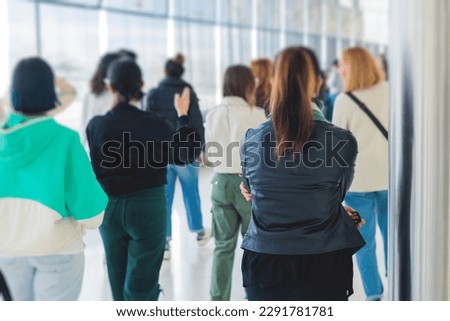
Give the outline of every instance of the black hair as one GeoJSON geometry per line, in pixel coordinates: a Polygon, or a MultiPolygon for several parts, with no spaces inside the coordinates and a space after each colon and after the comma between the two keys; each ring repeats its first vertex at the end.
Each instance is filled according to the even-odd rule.
{"type": "Polygon", "coordinates": [[[138,60],[137,59],[137,54],[135,52],[128,49],[121,49],[116,53],[121,57],[126,57],[134,61],[138,60]]]}
{"type": "Polygon", "coordinates": [[[338,59],[334,59],[332,63],[332,65],[338,67],[339,65],[339,60],[338,59]]]}
{"type": "Polygon", "coordinates": [[[103,93],[106,89],[106,85],[104,81],[108,68],[112,62],[121,56],[117,53],[108,53],[101,57],[96,70],[90,82],[90,88],[92,93],[98,96],[103,93]]]}
{"type": "Polygon", "coordinates": [[[11,93],[10,91],[12,105],[15,110],[27,114],[37,114],[44,113],[56,107],[59,103],[55,92],[54,75],[52,70],[48,63],[42,59],[37,57],[22,59],[14,69],[12,78],[11,93]]]}
{"type": "Polygon", "coordinates": [[[140,68],[136,62],[126,57],[122,57],[112,62],[107,72],[107,77],[112,88],[116,90],[123,98],[124,101],[128,102],[131,100],[137,100],[139,101],[143,98],[144,94],[141,90],[142,84],[143,86],[142,73],[140,68]]]}
{"type": "Polygon", "coordinates": [[[179,78],[183,75],[184,71],[185,70],[183,66],[185,58],[182,54],[178,53],[175,57],[175,58],[167,60],[165,66],[165,70],[168,76],[170,77],[179,78]]]}
{"type": "Polygon", "coordinates": [[[318,59],[315,53],[312,49],[305,47],[300,47],[306,51],[310,58],[313,66],[313,70],[315,74],[317,79],[323,78],[322,77],[322,73],[318,59]]]}

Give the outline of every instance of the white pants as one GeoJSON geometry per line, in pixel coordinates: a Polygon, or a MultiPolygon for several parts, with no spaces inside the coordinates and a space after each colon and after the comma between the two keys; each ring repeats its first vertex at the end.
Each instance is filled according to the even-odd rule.
{"type": "Polygon", "coordinates": [[[60,255],[29,257],[0,257],[0,268],[5,278],[11,293],[13,300],[22,301],[34,300],[41,301],[72,301],[78,299],[81,289],[84,271],[84,253],[73,255],[60,255]]]}

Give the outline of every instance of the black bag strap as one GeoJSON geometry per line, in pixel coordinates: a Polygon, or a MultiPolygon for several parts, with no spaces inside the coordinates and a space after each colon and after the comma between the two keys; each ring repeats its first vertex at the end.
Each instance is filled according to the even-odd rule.
{"type": "Polygon", "coordinates": [[[11,301],[12,299],[11,295],[5,280],[0,270],[0,293],[3,297],[3,300],[7,301],[11,301]]]}
{"type": "Polygon", "coordinates": [[[387,140],[388,140],[388,132],[385,128],[373,113],[369,110],[365,104],[361,101],[351,92],[347,92],[347,95],[360,107],[362,111],[364,111],[380,131],[387,140]]]}

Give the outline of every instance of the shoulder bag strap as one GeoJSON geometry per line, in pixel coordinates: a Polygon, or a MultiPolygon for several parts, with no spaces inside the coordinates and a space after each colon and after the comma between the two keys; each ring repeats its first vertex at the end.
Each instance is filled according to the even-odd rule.
{"type": "Polygon", "coordinates": [[[388,140],[388,132],[385,128],[372,112],[368,109],[366,105],[355,96],[352,92],[348,92],[347,95],[360,107],[362,111],[364,111],[380,131],[387,140],[388,140]]]}

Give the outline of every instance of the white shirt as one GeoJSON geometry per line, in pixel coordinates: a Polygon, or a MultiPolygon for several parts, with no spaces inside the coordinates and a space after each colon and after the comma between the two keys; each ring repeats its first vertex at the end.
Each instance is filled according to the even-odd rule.
{"type": "MultiPolygon", "coordinates": [[[[358,144],[358,153],[355,170],[355,177],[350,189],[351,192],[366,192],[388,190],[388,141],[369,117],[359,107],[353,100],[345,94],[341,94],[336,98],[333,114],[333,123],[337,126],[350,130],[357,140],[358,144]]],[[[353,91],[353,94],[366,105],[369,110],[374,114],[385,128],[388,129],[388,120],[389,88],[387,82],[382,82],[367,89],[353,91]]]]}
{"type": "Polygon", "coordinates": [[[212,167],[216,173],[220,173],[237,174],[241,173],[240,154],[240,144],[245,135],[246,131],[251,128],[254,128],[266,120],[264,110],[258,107],[250,107],[248,103],[240,97],[229,96],[223,98],[223,101],[217,106],[209,111],[206,116],[205,133],[205,141],[206,145],[205,152],[205,156],[207,161],[214,164],[212,167]]]}
{"type": "Polygon", "coordinates": [[[86,128],[90,120],[94,117],[98,115],[103,115],[111,109],[112,98],[111,94],[105,90],[99,96],[95,95],[91,92],[88,92],[85,97],[82,108],[82,119],[80,133],[81,139],[83,144],[86,145],[87,141],[86,136],[86,128]]]}

